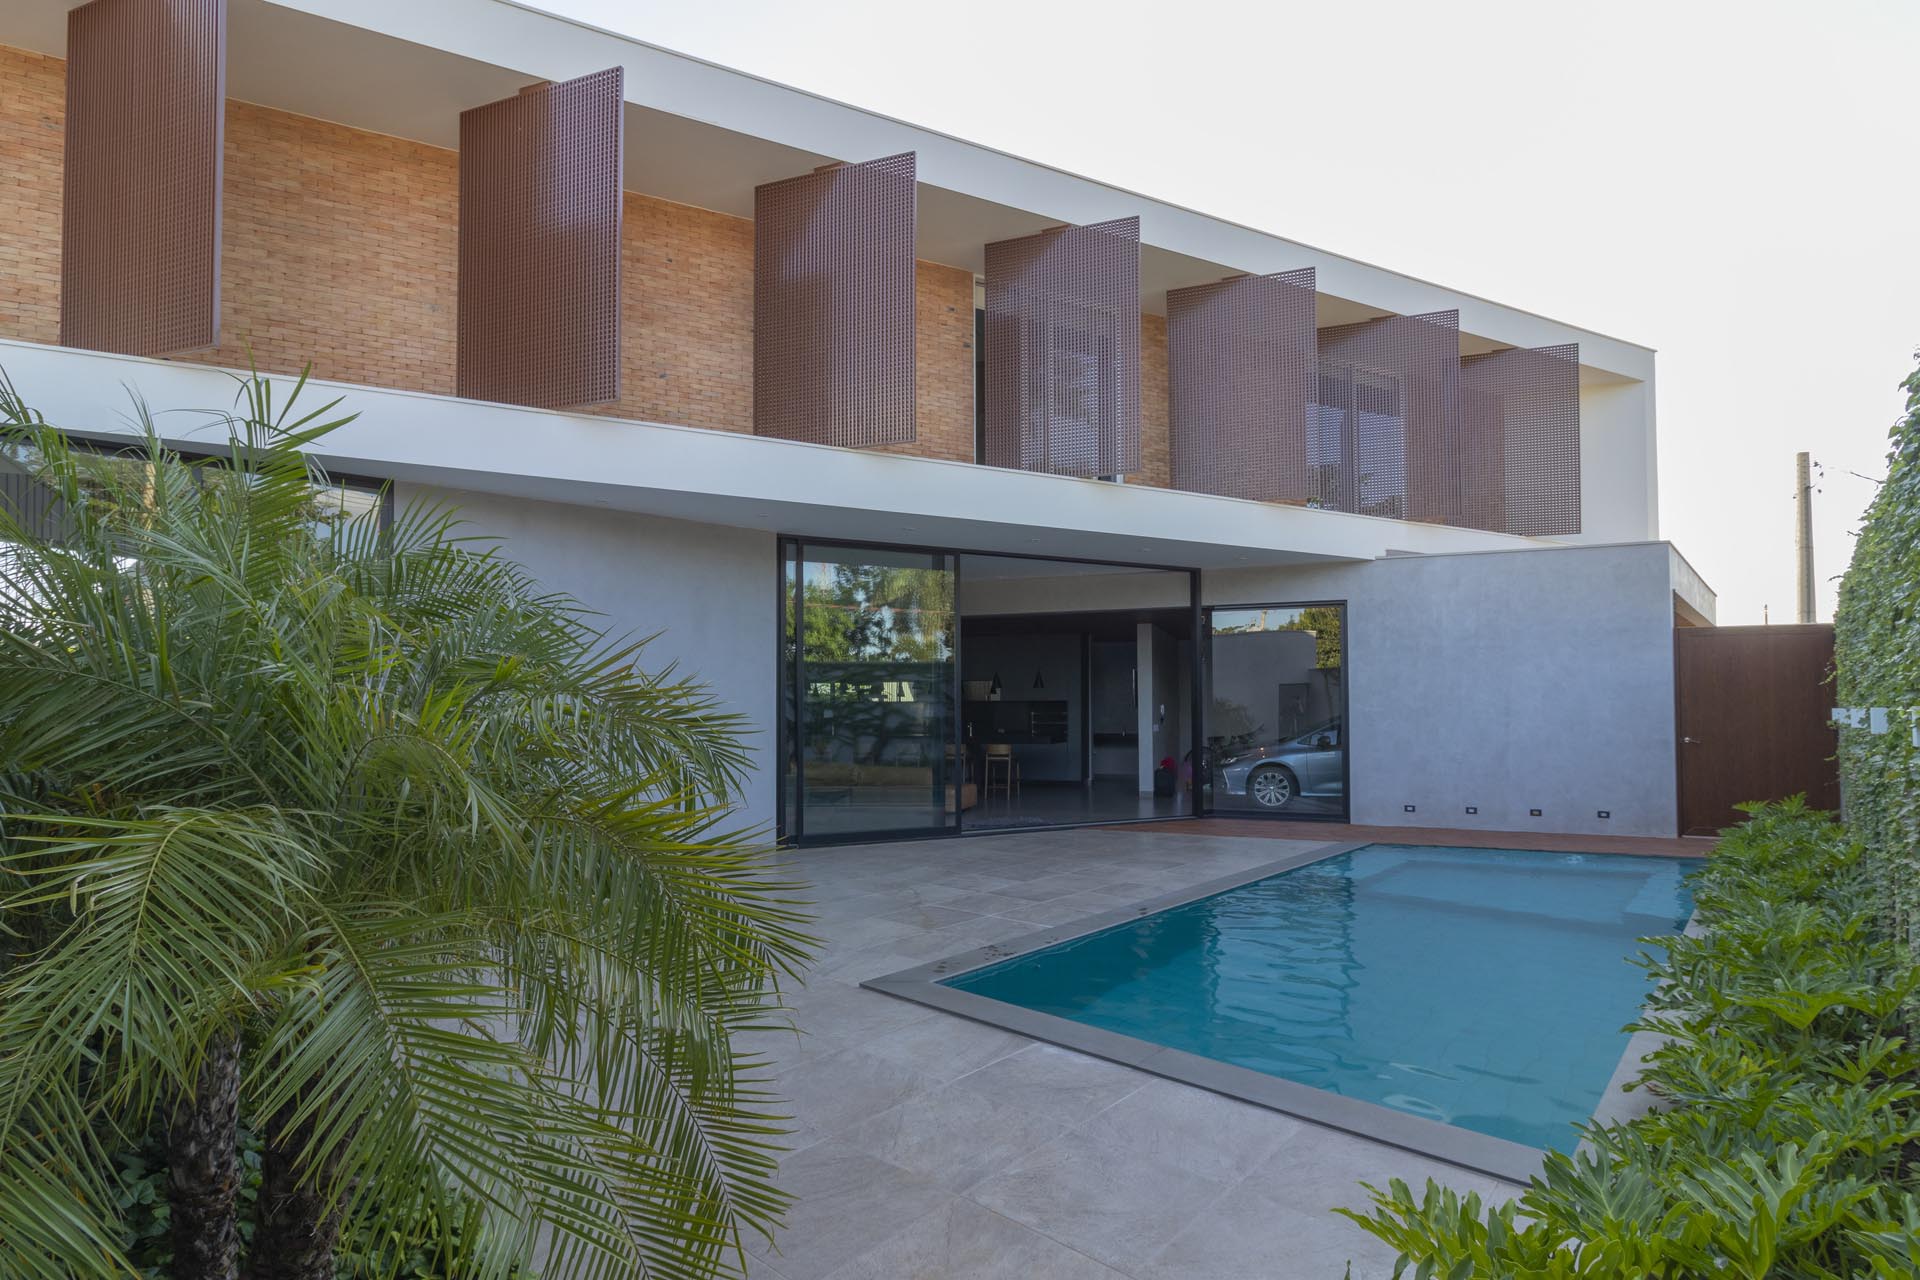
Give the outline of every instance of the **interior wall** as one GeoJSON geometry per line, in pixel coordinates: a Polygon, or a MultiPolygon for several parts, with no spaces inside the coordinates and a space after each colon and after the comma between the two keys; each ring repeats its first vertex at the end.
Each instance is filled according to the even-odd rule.
{"type": "MultiPolygon", "coordinates": [[[[1066,701],[1069,725],[1066,743],[1013,744],[1013,754],[1019,764],[1022,781],[1075,782],[1083,781],[1087,726],[1086,701],[1083,690],[1082,637],[1077,633],[1051,633],[1021,636],[965,635],[963,622],[962,653],[963,681],[988,681],[997,673],[1002,681],[1002,702],[1066,701]],[[1045,688],[1032,688],[1036,674],[1041,678],[1045,688]]],[[[968,735],[977,740],[988,740],[983,734],[968,735]]]]}
{"type": "Polygon", "coordinates": [[[1136,644],[1129,641],[1097,640],[1092,645],[1092,705],[1089,724],[1094,739],[1092,749],[1092,772],[1095,777],[1136,778],[1138,752],[1133,671],[1136,644]]]}
{"type": "Polygon", "coordinates": [[[1669,557],[1666,543],[1631,546],[1574,547],[1473,555],[1392,557],[1363,564],[1207,573],[1202,590],[1209,605],[1348,602],[1348,712],[1352,818],[1356,823],[1669,836],[1676,831],[1672,614],[1669,557]]]}

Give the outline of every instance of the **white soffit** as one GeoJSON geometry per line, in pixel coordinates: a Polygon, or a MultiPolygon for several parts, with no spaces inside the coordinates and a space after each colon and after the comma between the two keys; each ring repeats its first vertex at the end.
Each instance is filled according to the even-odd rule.
{"type": "MultiPolygon", "coordinates": [[[[1189,568],[1213,568],[1379,558],[1392,548],[1426,554],[1532,549],[1549,543],[1502,534],[828,446],[334,383],[312,382],[301,400],[311,410],[336,397],[357,417],[314,450],[325,466],[342,473],[819,538],[950,546],[985,553],[1039,554],[1189,568]]],[[[165,413],[157,421],[164,439],[180,447],[223,448],[228,428],[211,415],[232,405],[238,386],[232,371],[183,362],[106,354],[0,339],[0,362],[27,404],[62,428],[94,435],[135,432],[134,395],[165,413]]],[[[293,378],[275,377],[282,396],[293,378]]]]}

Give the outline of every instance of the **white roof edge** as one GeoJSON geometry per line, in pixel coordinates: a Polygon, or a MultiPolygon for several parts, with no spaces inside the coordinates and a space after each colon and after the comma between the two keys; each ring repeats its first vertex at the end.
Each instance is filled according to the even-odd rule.
{"type": "MultiPolygon", "coordinates": [[[[1392,546],[1423,553],[1546,549],[1551,544],[1507,534],[764,438],[745,433],[660,424],[317,380],[309,385],[308,411],[337,395],[358,419],[311,449],[324,464],[345,473],[820,538],[952,546],[988,553],[1051,554],[1170,567],[1221,568],[1268,563],[1375,559],[1392,546]]],[[[210,414],[233,404],[240,374],[191,362],[107,354],[0,338],[0,365],[25,401],[57,426],[86,435],[109,437],[134,432],[132,394],[156,409],[161,438],[174,446],[225,444],[226,426],[210,414]]],[[[272,374],[283,389],[293,379],[272,374]]]]}
{"type": "Polygon", "coordinates": [[[1582,364],[1642,380],[1652,376],[1654,348],[1525,310],[1063,169],[532,6],[520,0],[353,0],[264,0],[270,4],[540,78],[563,79],[619,61],[635,72],[626,79],[629,102],[845,161],[915,149],[921,156],[921,182],[1067,221],[1092,221],[1139,211],[1145,243],[1253,273],[1320,266],[1323,291],[1403,314],[1462,306],[1462,329],[1521,347],[1579,341],[1582,364]],[[515,36],[503,28],[531,21],[637,51],[659,71],[678,63],[699,77],[720,76],[754,87],[751,94],[703,92],[699,84],[673,83],[672,75],[649,77],[612,50],[515,36]],[[1024,177],[1055,185],[1055,190],[1013,193],[1005,189],[1024,177]],[[761,111],[749,99],[762,94],[786,99],[761,111]],[[502,15],[503,23],[488,26],[486,11],[502,15]],[[999,174],[981,172],[981,167],[1016,166],[999,174]]]}

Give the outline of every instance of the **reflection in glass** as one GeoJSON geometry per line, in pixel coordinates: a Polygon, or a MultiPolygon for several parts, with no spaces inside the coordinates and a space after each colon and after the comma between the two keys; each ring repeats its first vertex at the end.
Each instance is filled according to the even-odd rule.
{"type": "Polygon", "coordinates": [[[954,729],[955,601],[952,557],[911,551],[830,548],[808,545],[788,567],[786,680],[798,693],[789,729],[792,782],[789,832],[807,840],[862,834],[929,834],[954,825],[948,764],[954,729]],[[800,619],[794,626],[794,574],[798,573],[800,619]],[[791,659],[797,631],[798,663],[791,659]]]}
{"type": "Polygon", "coordinates": [[[1344,605],[1212,609],[1210,617],[1206,699],[1207,790],[1215,812],[1249,812],[1296,816],[1342,817],[1347,813],[1344,662],[1344,605]]]}

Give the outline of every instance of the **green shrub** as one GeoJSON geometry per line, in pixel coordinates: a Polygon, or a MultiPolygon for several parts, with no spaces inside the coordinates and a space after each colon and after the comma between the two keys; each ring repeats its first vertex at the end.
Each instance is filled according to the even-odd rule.
{"type": "Polygon", "coordinates": [[[1887,708],[1891,713],[1888,733],[1843,727],[1840,737],[1840,760],[1846,816],[1850,828],[1865,846],[1891,929],[1910,949],[1920,942],[1920,750],[1914,743],[1914,725],[1920,722],[1920,369],[1903,383],[1908,395],[1905,417],[1892,429],[1886,478],[1869,509],[1840,589],[1836,618],[1836,703],[1843,706],[1887,708]]]}
{"type": "Polygon", "coordinates": [[[1902,1037],[1902,1005],[1920,986],[1920,973],[1885,926],[1876,867],[1843,828],[1797,801],[1753,809],[1749,824],[1728,834],[1692,885],[1702,935],[1665,938],[1641,962],[1660,985],[1640,1024],[1668,1038],[1647,1060],[1641,1085],[1659,1094],[1663,1108],[1628,1123],[1585,1128],[1586,1146],[1573,1155],[1555,1153],[1518,1202],[1494,1208],[1430,1182],[1418,1196],[1402,1181],[1374,1189],[1371,1213],[1342,1212],[1400,1252],[1397,1274],[1520,1280],[1574,1277],[1904,1277],[1920,1273],[1920,1204],[1908,1151],[1920,1141],[1920,1058],[1902,1037]]]}

